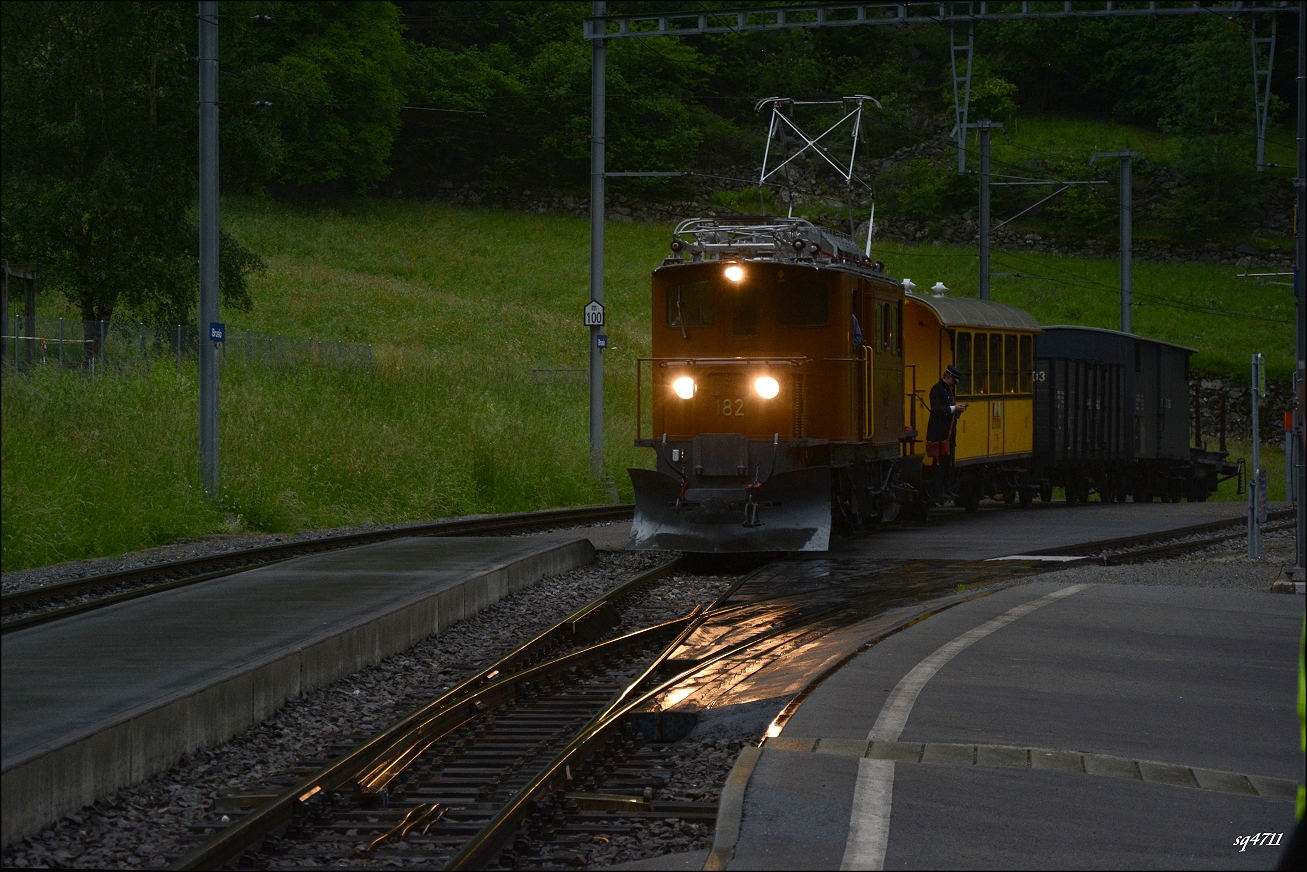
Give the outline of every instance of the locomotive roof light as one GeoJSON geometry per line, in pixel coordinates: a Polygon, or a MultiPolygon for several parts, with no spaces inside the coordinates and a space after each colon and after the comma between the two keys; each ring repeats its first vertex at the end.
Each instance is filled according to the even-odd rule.
{"type": "Polygon", "coordinates": [[[726,278],[733,282],[737,283],[741,281],[744,275],[743,269],[738,264],[731,264],[725,269],[725,273],[726,278]]]}
{"type": "Polygon", "coordinates": [[[696,385],[693,379],[687,376],[682,376],[674,381],[672,385],[674,392],[682,399],[690,399],[694,397],[696,390],[696,385]]]}
{"type": "Polygon", "coordinates": [[[771,399],[777,396],[779,392],[779,384],[777,380],[770,376],[763,376],[756,379],[754,383],[754,388],[758,395],[765,399],[771,399]]]}

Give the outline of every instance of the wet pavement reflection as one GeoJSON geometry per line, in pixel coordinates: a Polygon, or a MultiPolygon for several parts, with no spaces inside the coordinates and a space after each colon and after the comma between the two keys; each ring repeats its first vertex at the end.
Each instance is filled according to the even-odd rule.
{"type": "Polygon", "coordinates": [[[789,558],[769,563],[752,572],[719,604],[674,654],[674,661],[687,667],[700,662],[705,666],[681,685],[667,704],[686,699],[685,706],[696,708],[748,701],[758,695],[736,690],[773,664],[793,665],[796,680],[833,655],[819,650],[833,634],[897,609],[981,588],[998,588],[1049,569],[1035,561],[867,560],[848,558],[789,558]]]}

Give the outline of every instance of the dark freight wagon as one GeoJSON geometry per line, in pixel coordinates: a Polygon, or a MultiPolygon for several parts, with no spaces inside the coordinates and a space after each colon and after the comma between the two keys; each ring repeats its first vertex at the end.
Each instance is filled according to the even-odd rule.
{"type": "Polygon", "coordinates": [[[1217,479],[1237,472],[1237,467],[1223,461],[1226,455],[1189,447],[1189,358],[1194,349],[1111,330],[1069,326],[1049,326],[1035,339],[1035,391],[1034,462],[1046,500],[1053,487],[1064,487],[1068,501],[1085,500],[1093,490],[1105,501],[1124,501],[1128,494],[1136,501],[1189,499],[1202,500],[1215,489],[1217,479]]]}

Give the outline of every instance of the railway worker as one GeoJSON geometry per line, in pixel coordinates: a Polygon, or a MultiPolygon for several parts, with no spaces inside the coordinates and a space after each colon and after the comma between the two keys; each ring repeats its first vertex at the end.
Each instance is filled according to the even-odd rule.
{"type": "Polygon", "coordinates": [[[926,454],[934,458],[935,466],[947,472],[952,467],[952,457],[956,443],[955,421],[958,416],[967,409],[967,404],[956,402],[955,389],[962,374],[956,367],[948,365],[940,380],[930,391],[930,412],[926,435],[926,454]]]}

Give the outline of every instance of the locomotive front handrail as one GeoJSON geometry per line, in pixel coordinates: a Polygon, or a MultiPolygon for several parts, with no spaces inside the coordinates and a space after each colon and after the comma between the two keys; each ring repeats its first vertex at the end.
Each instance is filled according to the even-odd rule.
{"type": "Polygon", "coordinates": [[[801,365],[811,360],[805,356],[776,358],[743,358],[739,357],[727,358],[638,358],[639,362],[657,362],[661,367],[678,366],[724,366],[755,365],[778,366],[788,365],[793,367],[801,365]]]}

